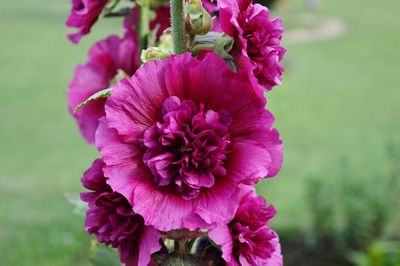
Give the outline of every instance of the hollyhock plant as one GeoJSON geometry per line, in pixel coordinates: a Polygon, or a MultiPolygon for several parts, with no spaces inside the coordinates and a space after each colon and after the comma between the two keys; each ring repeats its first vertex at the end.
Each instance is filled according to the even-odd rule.
{"type": "Polygon", "coordinates": [[[93,94],[109,87],[120,71],[130,77],[140,65],[139,61],[137,39],[137,34],[127,22],[125,24],[126,32],[123,38],[113,35],[105,39],[94,44],[89,52],[88,61],[86,64],[80,65],[76,68],[73,78],[68,88],[68,97],[69,109],[75,118],[83,135],[88,143],[94,143],[94,135],[99,123],[98,119],[104,115],[104,109],[105,99],[101,99],[90,103],[74,113],[74,108],[93,94]]]}
{"type": "MultiPolygon", "coordinates": [[[[89,50],[87,62],[77,67],[68,89],[68,109],[75,119],[85,140],[90,144],[95,144],[101,155],[82,176],[82,184],[88,191],[81,193],[81,200],[87,203],[85,230],[96,237],[98,242],[118,250],[121,263],[130,266],[183,265],[282,266],[282,258],[278,236],[269,226],[269,222],[275,215],[275,209],[254,191],[260,179],[274,177],[280,170],[283,158],[283,148],[278,131],[273,128],[274,116],[264,107],[267,101],[263,92],[281,83],[283,68],[279,65],[286,50],[280,45],[283,29],[279,19],[270,19],[268,9],[249,0],[170,0],[168,6],[165,0],[122,1],[118,0],[72,0],[72,10],[66,25],[78,28],[78,32],[69,36],[72,41],[77,43],[83,35],[87,34],[104,9],[104,18],[122,17],[125,29],[124,37],[112,35],[95,43],[89,50]]],[[[95,261],[103,261],[104,253],[90,250],[95,261]]]]}
{"type": "Polygon", "coordinates": [[[123,80],[113,87],[113,91],[106,104],[106,116],[101,121],[96,134],[96,144],[103,156],[105,164],[104,171],[112,188],[125,196],[133,206],[133,210],[144,217],[145,223],[164,231],[183,228],[191,229],[206,228],[213,224],[226,222],[231,219],[239,202],[237,190],[240,183],[253,184],[261,177],[272,177],[278,173],[282,162],[282,145],[277,131],[271,128],[275,118],[264,107],[263,103],[253,91],[244,73],[234,73],[217,54],[209,53],[202,62],[187,53],[162,60],[150,62],[139,69],[132,78],[123,80]]]}
{"type": "Polygon", "coordinates": [[[90,32],[91,28],[96,21],[106,5],[108,1],[106,0],[72,0],[72,5],[71,12],[65,24],[69,27],[73,27],[79,30],[75,33],[67,35],[71,41],[75,43],[78,43],[82,37],[90,32]]]}
{"type": "Polygon", "coordinates": [[[248,70],[250,75],[255,76],[262,88],[268,91],[273,87],[281,84],[282,75],[284,70],[280,63],[286,51],[281,45],[283,30],[282,22],[279,18],[271,19],[269,9],[259,4],[252,4],[252,0],[218,0],[218,4],[220,15],[220,22],[222,30],[227,34],[233,37],[235,41],[231,54],[239,68],[248,70]]]}
{"type": "Polygon", "coordinates": [[[235,266],[239,265],[246,266],[283,266],[278,235],[268,227],[269,220],[275,215],[276,211],[271,205],[267,206],[265,200],[261,197],[257,195],[253,187],[243,186],[240,194],[241,198],[239,206],[233,219],[226,225],[220,225],[214,228],[209,231],[209,237],[217,244],[221,246],[222,252],[222,256],[225,260],[228,266],[235,266]]]}
{"type": "Polygon", "coordinates": [[[82,185],[92,192],[87,192],[81,193],[81,199],[88,203],[89,207],[87,211],[85,225],[87,231],[91,234],[95,234],[98,241],[107,245],[117,248],[120,253],[120,258],[122,262],[129,266],[148,266],[152,254],[161,248],[159,241],[161,237],[160,232],[156,230],[151,226],[145,226],[143,218],[139,215],[134,213],[126,198],[117,192],[113,192],[109,185],[107,185],[102,169],[104,163],[99,159],[94,161],[92,165],[84,174],[82,178],[82,185]]]}

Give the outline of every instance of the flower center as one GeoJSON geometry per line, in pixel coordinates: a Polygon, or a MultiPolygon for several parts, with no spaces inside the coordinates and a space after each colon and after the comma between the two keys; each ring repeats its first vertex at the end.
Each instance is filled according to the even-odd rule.
{"type": "Polygon", "coordinates": [[[173,189],[181,194],[184,199],[192,199],[197,197],[202,188],[209,188],[214,185],[216,177],[226,175],[225,163],[230,139],[228,132],[231,121],[230,115],[225,111],[216,112],[212,110],[205,110],[203,103],[198,108],[194,102],[190,100],[181,100],[173,96],[165,100],[160,121],[146,131],[144,137],[144,144],[147,148],[144,157],[144,162],[150,169],[158,186],[173,189]]]}
{"type": "Polygon", "coordinates": [[[76,11],[80,11],[84,9],[85,7],[85,5],[82,0],[77,0],[79,1],[73,1],[73,9],[76,11]]]}

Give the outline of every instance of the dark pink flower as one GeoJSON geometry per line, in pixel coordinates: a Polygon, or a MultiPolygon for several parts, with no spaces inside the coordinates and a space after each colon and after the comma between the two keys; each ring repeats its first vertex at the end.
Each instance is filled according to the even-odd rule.
{"type": "Polygon", "coordinates": [[[104,170],[112,188],[125,196],[133,206],[133,210],[144,217],[146,224],[150,224],[163,231],[185,228],[193,230],[199,227],[206,228],[211,224],[229,222],[233,216],[240,201],[236,192],[240,183],[253,184],[261,177],[272,177],[279,171],[282,161],[282,145],[277,131],[271,128],[274,121],[273,117],[264,107],[264,102],[254,93],[245,73],[233,73],[223,60],[213,53],[208,53],[203,61],[197,60],[187,53],[162,60],[150,62],[139,69],[132,78],[123,80],[113,87],[113,91],[106,104],[106,117],[101,120],[96,136],[96,144],[101,152],[106,165],[104,170]]]}
{"type": "Polygon", "coordinates": [[[73,114],[74,108],[95,93],[102,90],[110,87],[113,80],[120,71],[129,76],[133,74],[140,65],[138,52],[137,37],[136,33],[126,24],[126,32],[123,38],[113,35],[104,40],[95,43],[89,52],[89,58],[87,63],[83,65],[79,65],[76,69],[72,80],[68,89],[68,97],[69,109],[75,118],[78,124],[82,134],[89,143],[94,143],[94,135],[99,123],[98,119],[105,115],[104,108],[105,100],[102,99],[91,102],[73,114]]]}
{"type": "Polygon", "coordinates": [[[85,188],[92,190],[89,192],[81,193],[81,199],[89,204],[86,216],[85,227],[89,234],[95,234],[99,242],[117,248],[120,253],[120,259],[125,265],[132,266],[147,266],[151,258],[151,254],[157,251],[161,248],[159,241],[161,237],[160,232],[156,230],[151,226],[145,226],[143,218],[139,215],[134,213],[131,206],[125,197],[117,192],[113,192],[109,185],[107,185],[102,169],[104,165],[103,161],[99,159],[94,161],[92,165],[84,174],[82,178],[82,182],[85,188]]]}
{"type": "Polygon", "coordinates": [[[90,32],[91,28],[98,18],[108,1],[106,0],[72,0],[72,5],[71,12],[65,24],[69,27],[73,27],[78,29],[77,33],[69,34],[68,37],[72,42],[77,43],[79,42],[82,36],[87,34],[90,32]]]}
{"type": "MultiPolygon", "coordinates": [[[[155,14],[155,17],[150,21],[149,26],[151,31],[155,30],[157,27],[157,38],[158,38],[162,35],[164,31],[171,27],[170,10],[170,6],[168,5],[161,5],[153,10],[155,14]]],[[[137,7],[132,10],[132,15],[128,17],[128,19],[132,25],[138,25],[139,21],[139,8],[137,7]]]]}
{"type": "Polygon", "coordinates": [[[248,70],[250,74],[254,75],[261,86],[266,90],[271,90],[273,86],[281,84],[281,79],[284,69],[279,63],[282,60],[286,50],[281,45],[282,34],[284,30],[280,18],[271,19],[268,8],[258,4],[253,5],[251,0],[218,0],[218,4],[220,13],[220,21],[223,32],[235,38],[234,48],[231,53],[235,61],[239,68],[248,70]]]}
{"type": "Polygon", "coordinates": [[[150,22],[150,29],[153,30],[157,27],[158,27],[157,36],[158,38],[162,35],[165,30],[171,27],[170,12],[170,6],[168,5],[164,5],[166,6],[161,6],[155,9],[155,13],[156,17],[150,22]]]}
{"type": "Polygon", "coordinates": [[[209,12],[212,14],[213,14],[218,11],[218,7],[216,3],[216,1],[206,0],[202,0],[203,7],[209,12]]]}
{"type": "Polygon", "coordinates": [[[271,205],[267,206],[265,200],[256,194],[254,188],[246,186],[242,186],[241,197],[239,207],[232,221],[227,225],[220,225],[214,228],[209,231],[209,237],[216,243],[220,245],[223,253],[222,256],[225,260],[228,266],[283,266],[278,235],[273,231],[267,227],[269,220],[276,214],[275,210],[271,205]]]}

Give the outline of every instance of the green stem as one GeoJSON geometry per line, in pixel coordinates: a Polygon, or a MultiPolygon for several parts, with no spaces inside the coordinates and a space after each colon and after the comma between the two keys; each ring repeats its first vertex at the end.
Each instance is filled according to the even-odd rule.
{"type": "Polygon", "coordinates": [[[139,16],[139,33],[140,51],[148,48],[147,45],[147,39],[150,32],[150,26],[149,28],[150,18],[150,5],[149,0],[140,0],[142,1],[137,1],[138,4],[140,9],[139,16]]]}
{"type": "Polygon", "coordinates": [[[170,0],[171,11],[172,31],[173,37],[174,53],[177,54],[181,54],[185,52],[185,35],[184,14],[184,0],[170,0]]]}

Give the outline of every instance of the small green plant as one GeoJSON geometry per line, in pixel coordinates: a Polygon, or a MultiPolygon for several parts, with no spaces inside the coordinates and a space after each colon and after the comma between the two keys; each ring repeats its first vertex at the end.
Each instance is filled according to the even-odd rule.
{"type": "Polygon", "coordinates": [[[350,259],[353,264],[357,266],[400,266],[400,241],[378,241],[371,244],[365,251],[361,252],[355,252],[350,255],[350,259]]]}
{"type": "Polygon", "coordinates": [[[333,179],[314,178],[309,181],[307,192],[308,205],[311,211],[311,220],[312,230],[317,245],[327,247],[332,247],[340,251],[347,250],[364,250],[372,243],[376,240],[385,237],[385,231],[399,209],[398,198],[400,194],[400,172],[399,168],[400,154],[400,146],[391,144],[388,149],[387,172],[368,176],[363,176],[355,175],[351,170],[349,160],[344,160],[340,163],[337,178],[333,179]]]}

